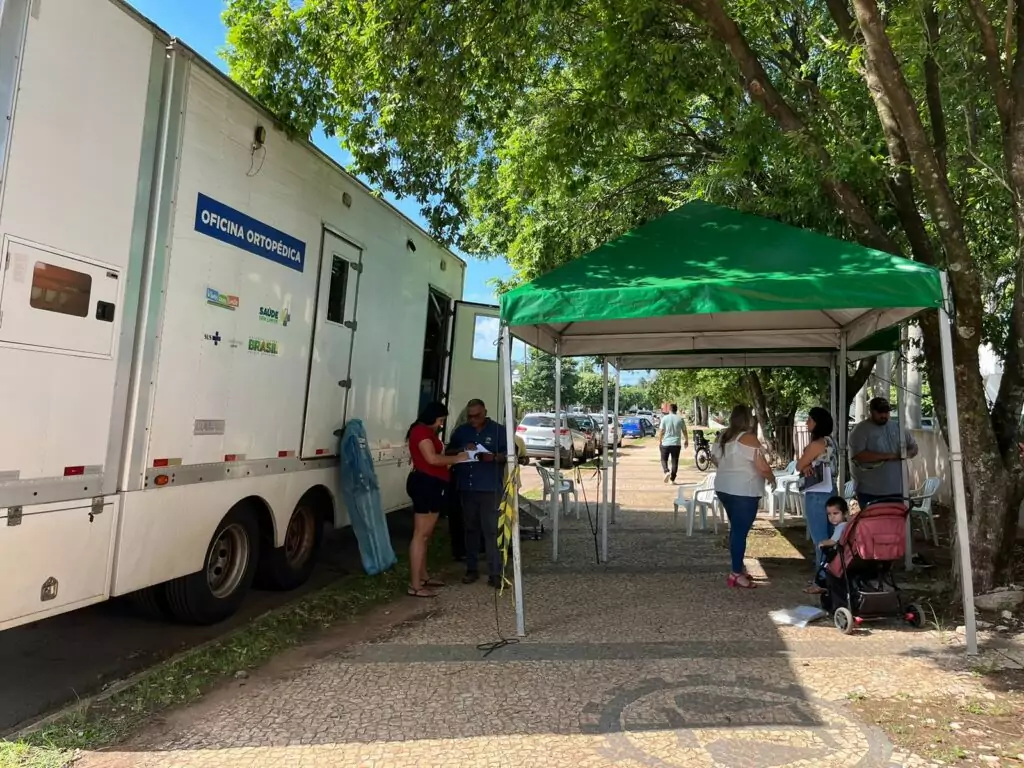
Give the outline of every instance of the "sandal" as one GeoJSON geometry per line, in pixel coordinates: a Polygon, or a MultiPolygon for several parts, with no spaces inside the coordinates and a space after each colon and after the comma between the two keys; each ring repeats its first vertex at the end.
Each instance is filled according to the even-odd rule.
{"type": "Polygon", "coordinates": [[[410,586],[407,590],[407,595],[412,597],[423,598],[435,598],[439,595],[431,590],[422,588],[417,589],[410,586]]]}
{"type": "Polygon", "coordinates": [[[727,580],[727,585],[732,588],[747,589],[753,589],[757,587],[757,585],[747,574],[736,574],[734,573],[729,576],[727,580]]]}
{"type": "Polygon", "coordinates": [[[816,585],[810,585],[803,590],[805,594],[814,595],[819,595],[824,594],[828,591],[826,589],[816,585]]]}
{"type": "Polygon", "coordinates": [[[428,577],[422,584],[423,587],[438,588],[442,588],[447,586],[446,582],[430,577],[428,577]]]}

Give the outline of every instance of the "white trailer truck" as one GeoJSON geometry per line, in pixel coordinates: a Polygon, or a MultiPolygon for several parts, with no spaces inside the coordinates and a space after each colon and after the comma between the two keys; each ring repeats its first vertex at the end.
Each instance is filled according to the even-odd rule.
{"type": "Polygon", "coordinates": [[[496,334],[495,308],[461,303],[465,264],[308,143],[288,139],[269,114],[209,63],[116,0],[0,0],[0,172],[0,630],[129,593],[138,593],[181,621],[214,622],[233,612],[252,583],[287,590],[308,578],[324,523],[348,523],[338,487],[337,430],[351,417],[365,422],[387,510],[403,508],[409,461],[403,435],[423,401],[448,398],[456,414],[467,397],[498,391],[496,351],[483,336],[496,334]]]}

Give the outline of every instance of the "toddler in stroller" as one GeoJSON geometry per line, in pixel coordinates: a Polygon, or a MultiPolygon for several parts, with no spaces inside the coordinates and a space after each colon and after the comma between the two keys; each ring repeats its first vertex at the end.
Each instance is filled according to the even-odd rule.
{"type": "Polygon", "coordinates": [[[822,608],[832,615],[836,628],[848,635],[865,619],[900,618],[915,627],[921,627],[924,615],[918,605],[906,604],[893,576],[893,563],[904,556],[906,549],[906,521],[909,509],[902,499],[879,501],[869,504],[851,519],[834,537],[836,541],[830,558],[824,566],[824,592],[821,596],[822,608]]]}

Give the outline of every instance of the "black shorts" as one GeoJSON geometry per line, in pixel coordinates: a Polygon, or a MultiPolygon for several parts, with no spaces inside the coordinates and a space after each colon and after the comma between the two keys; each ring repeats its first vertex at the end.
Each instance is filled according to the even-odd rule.
{"type": "Polygon", "coordinates": [[[406,487],[407,493],[411,499],[414,512],[420,514],[439,513],[444,509],[447,499],[449,482],[421,472],[415,471],[408,476],[406,487]]]}

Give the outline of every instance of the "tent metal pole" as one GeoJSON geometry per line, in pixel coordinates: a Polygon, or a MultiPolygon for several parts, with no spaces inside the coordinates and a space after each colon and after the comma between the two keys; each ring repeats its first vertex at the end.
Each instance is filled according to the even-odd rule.
{"type": "MultiPolygon", "coordinates": [[[[901,436],[900,443],[901,473],[901,496],[904,500],[909,499],[910,486],[909,479],[909,463],[905,436],[909,431],[907,424],[909,411],[907,407],[905,354],[904,347],[906,340],[906,327],[900,327],[900,343],[897,355],[896,382],[897,416],[901,436]]],[[[913,562],[912,515],[908,512],[905,528],[906,543],[905,550],[905,569],[909,572],[914,570],[913,562]]]]}
{"type": "Polygon", "coordinates": [[[847,346],[848,338],[846,330],[842,330],[840,334],[840,346],[837,365],[838,391],[838,401],[835,419],[838,429],[839,457],[839,474],[837,491],[840,495],[844,495],[846,477],[848,472],[847,443],[848,422],[849,418],[847,404],[847,389],[848,353],[847,346]]]}
{"type": "Polygon", "coordinates": [[[832,355],[829,368],[829,396],[830,412],[835,419],[838,419],[837,384],[836,372],[837,368],[836,356],[832,355]]]}
{"type": "Polygon", "coordinates": [[[939,310],[939,322],[941,357],[947,417],[947,428],[952,475],[954,504],[964,616],[965,636],[968,656],[973,656],[978,654],[977,635],[973,586],[973,575],[970,548],[970,535],[968,523],[962,449],[958,421],[958,408],[952,344],[951,320],[948,308],[951,303],[946,272],[942,272],[943,306],[939,310]]]}
{"type": "Polygon", "coordinates": [[[608,544],[609,488],[607,468],[608,464],[608,441],[607,436],[609,393],[609,364],[607,358],[603,358],[603,386],[602,401],[603,433],[602,438],[603,450],[600,475],[602,486],[602,500],[600,508],[601,528],[601,562],[608,562],[608,544]]]}
{"type": "MultiPolygon", "coordinates": [[[[559,528],[560,506],[562,501],[561,452],[561,430],[562,426],[561,379],[562,360],[560,350],[560,341],[556,339],[555,344],[555,375],[554,408],[555,413],[554,424],[554,450],[553,484],[551,500],[552,538],[552,561],[558,561],[559,528]]],[[[571,446],[571,433],[569,433],[571,446]]]]}
{"type": "MultiPolygon", "coordinates": [[[[518,456],[515,446],[515,419],[512,392],[512,339],[508,326],[502,326],[500,355],[501,355],[505,426],[508,452],[511,462],[508,466],[508,472],[515,473],[519,471],[518,456]]],[[[513,483],[511,500],[513,512],[512,537],[513,585],[517,636],[525,637],[525,622],[519,513],[518,483],[513,483]]]]}
{"type": "Polygon", "coordinates": [[[613,444],[612,448],[611,511],[610,518],[613,525],[616,521],[616,501],[617,479],[617,469],[619,458],[618,444],[620,439],[619,434],[620,427],[618,417],[620,406],[620,389],[621,381],[620,360],[615,359],[615,377],[614,406],[612,416],[612,430],[613,444]]]}

